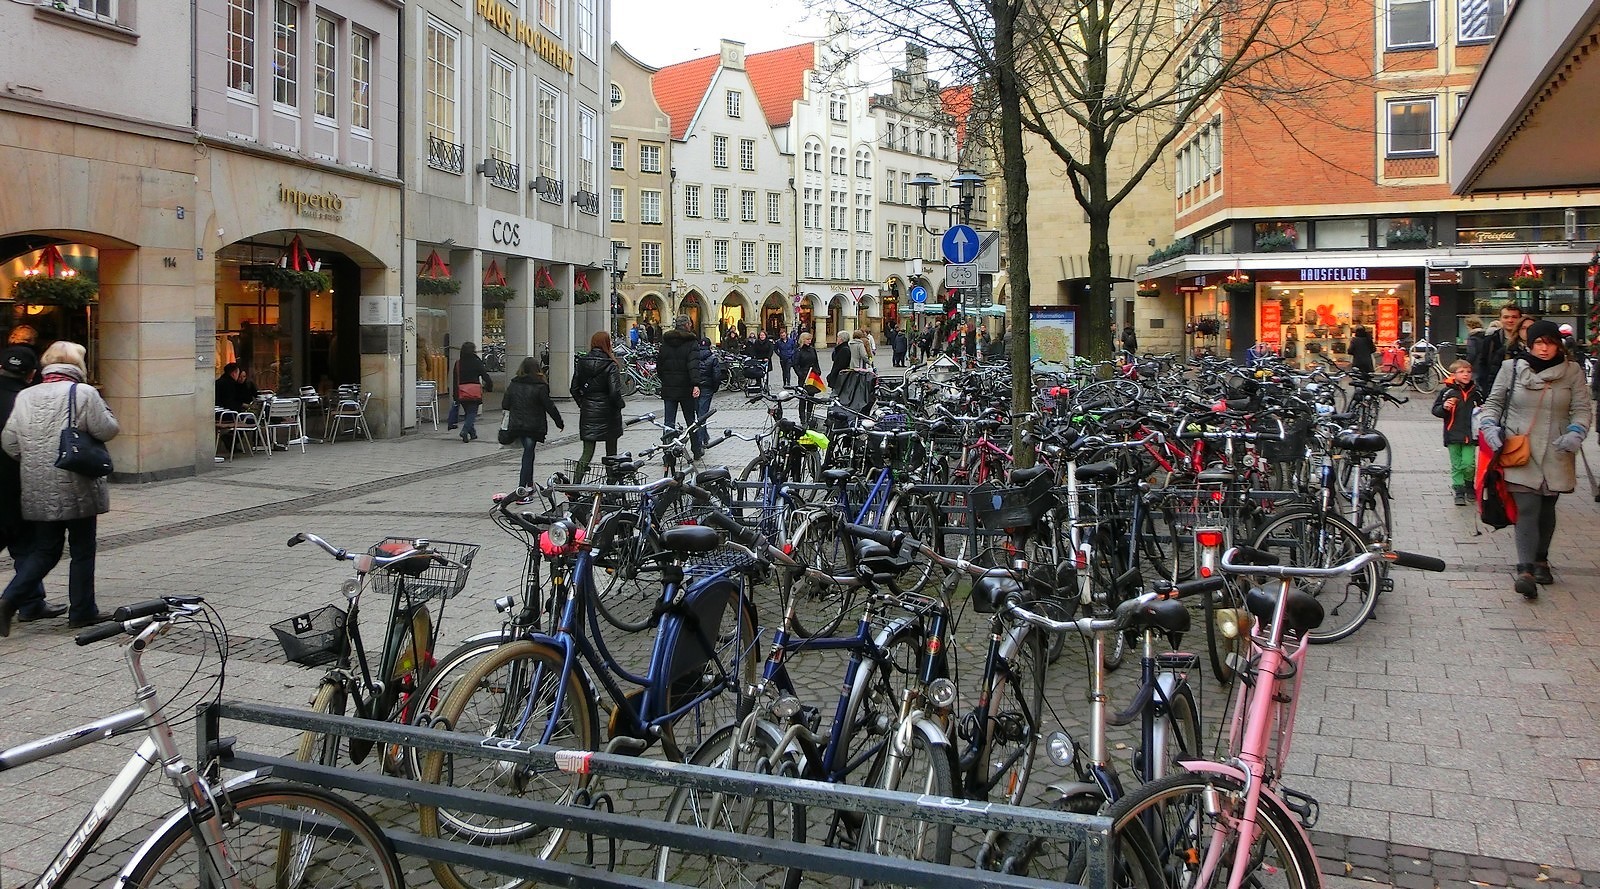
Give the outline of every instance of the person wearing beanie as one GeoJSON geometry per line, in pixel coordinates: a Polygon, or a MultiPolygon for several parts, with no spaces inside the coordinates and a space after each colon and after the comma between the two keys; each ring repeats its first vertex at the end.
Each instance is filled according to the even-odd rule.
{"type": "Polygon", "coordinates": [[[1513,590],[1530,601],[1538,597],[1538,586],[1555,583],[1549,557],[1556,524],[1556,503],[1560,495],[1576,489],[1575,460],[1590,427],[1593,401],[1580,363],[1567,357],[1558,325],[1548,321],[1535,321],[1525,330],[1526,352],[1503,361],[1480,414],[1479,434],[1484,444],[1499,454],[1512,436],[1527,435],[1529,457],[1518,465],[1505,465],[1502,454],[1502,470],[1518,510],[1514,530],[1518,551],[1513,590]]]}
{"type": "MultiPolygon", "coordinates": [[[[33,532],[33,524],[22,517],[20,462],[0,452],[0,542],[12,557],[14,566],[21,563],[27,551],[33,532]]],[[[38,363],[36,354],[30,345],[8,345],[0,354],[0,429],[9,420],[18,394],[33,384],[38,363]]],[[[66,606],[46,601],[42,580],[34,590],[18,598],[17,616],[22,622],[58,617],[66,612],[66,606]]]]}

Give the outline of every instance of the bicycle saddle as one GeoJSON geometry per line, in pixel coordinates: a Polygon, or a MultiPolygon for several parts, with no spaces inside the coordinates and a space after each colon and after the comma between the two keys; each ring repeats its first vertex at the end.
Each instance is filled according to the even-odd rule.
{"type": "Polygon", "coordinates": [[[1335,435],[1332,443],[1333,447],[1358,453],[1378,453],[1388,448],[1387,438],[1380,432],[1372,432],[1358,433],[1347,430],[1339,432],[1335,435]]]}
{"type": "Polygon", "coordinates": [[[1236,480],[1235,472],[1231,469],[1225,468],[1212,468],[1203,470],[1196,475],[1196,483],[1200,485],[1213,484],[1230,484],[1236,480]]]}
{"type": "Polygon", "coordinates": [[[1136,629],[1148,627],[1171,634],[1179,634],[1189,631],[1191,623],[1191,613],[1186,605],[1178,600],[1157,600],[1146,605],[1133,616],[1130,627],[1136,629]]]}
{"type": "MultiPolygon", "coordinates": [[[[1294,584],[1290,584],[1288,601],[1285,608],[1286,629],[1299,634],[1303,634],[1317,628],[1323,622],[1325,615],[1323,606],[1317,599],[1294,584]]],[[[1244,595],[1246,607],[1257,620],[1263,623],[1270,622],[1276,610],[1279,588],[1275,583],[1249,588],[1244,595]]]]}
{"type": "Polygon", "coordinates": [[[970,605],[976,613],[991,614],[997,611],[1010,597],[1023,595],[1023,586],[1015,579],[1008,576],[984,577],[975,581],[970,594],[970,605]]]}
{"type": "Polygon", "coordinates": [[[691,554],[711,552],[722,546],[723,540],[721,532],[712,527],[701,525],[679,525],[661,533],[661,542],[664,549],[681,554],[691,554]]]}
{"type": "Polygon", "coordinates": [[[1075,468],[1075,477],[1079,482],[1090,483],[1110,482],[1116,480],[1120,473],[1116,464],[1108,461],[1080,465],[1075,468]]]}
{"type": "Polygon", "coordinates": [[[602,457],[602,465],[607,466],[624,465],[634,460],[631,454],[625,454],[623,455],[609,455],[602,457]]]}
{"type": "Polygon", "coordinates": [[[1040,464],[1024,469],[1018,469],[1013,471],[1010,476],[1010,483],[1018,487],[1027,488],[1041,478],[1046,478],[1045,482],[1038,482],[1047,488],[1053,480],[1053,469],[1047,465],[1040,464]]]}
{"type": "Polygon", "coordinates": [[[825,483],[831,485],[836,485],[841,484],[849,480],[852,476],[851,470],[843,468],[834,468],[825,470],[821,474],[821,480],[825,483]]]}
{"type": "Polygon", "coordinates": [[[698,472],[695,477],[695,484],[699,486],[719,482],[731,480],[731,471],[726,467],[717,467],[698,472]]]}
{"type": "Polygon", "coordinates": [[[871,540],[859,539],[854,543],[856,564],[861,569],[868,573],[875,583],[888,583],[911,567],[911,559],[895,552],[889,547],[871,540]]]}

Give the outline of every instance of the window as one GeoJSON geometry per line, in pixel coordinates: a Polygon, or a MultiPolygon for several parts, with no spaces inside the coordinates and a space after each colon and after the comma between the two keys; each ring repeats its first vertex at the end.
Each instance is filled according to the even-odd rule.
{"type": "Polygon", "coordinates": [[[782,273],[782,245],[777,242],[769,242],[767,245],[767,272],[774,275],[782,273]]]}
{"type": "Polygon", "coordinates": [[[821,189],[806,187],[804,191],[803,220],[803,227],[807,229],[820,229],[822,224],[821,189]]]}
{"type": "Polygon", "coordinates": [[[822,247],[804,247],[804,277],[808,279],[820,279],[822,275],[822,247]]]}
{"type": "Polygon", "coordinates": [[[228,88],[253,96],[255,92],[256,0],[229,0],[227,34],[228,88]]]}
{"type": "Polygon", "coordinates": [[[1387,0],[1386,24],[1387,28],[1387,48],[1392,50],[1413,47],[1425,47],[1434,45],[1433,25],[1434,21],[1434,0],[1387,0]]]}
{"type": "Polygon", "coordinates": [[[1369,224],[1366,218],[1354,219],[1322,219],[1313,221],[1313,231],[1316,249],[1366,248],[1370,247],[1369,224]]]}
{"type": "Polygon", "coordinates": [[[684,196],[684,210],[686,217],[698,219],[701,215],[701,185],[686,185],[684,196]]]}
{"type": "Polygon", "coordinates": [[[841,248],[831,248],[829,252],[829,277],[833,279],[845,279],[847,275],[848,250],[841,248]]]}
{"type": "Polygon", "coordinates": [[[610,144],[611,146],[610,159],[610,168],[614,170],[623,170],[625,162],[625,151],[626,145],[624,140],[613,140],[610,144]]]}
{"type": "Polygon", "coordinates": [[[560,34],[560,9],[559,0],[539,0],[539,23],[556,34],[560,34]]]}
{"type": "Polygon", "coordinates": [[[713,165],[718,168],[727,168],[728,164],[728,137],[719,135],[713,137],[712,157],[713,165]]]}
{"type": "Polygon", "coordinates": [[[767,195],[767,222],[770,224],[781,224],[781,194],[770,191],[767,195]]]}
{"type": "Polygon", "coordinates": [[[871,280],[875,277],[872,273],[871,260],[871,252],[866,250],[857,250],[855,253],[855,276],[856,280],[871,280]]]}
{"type": "Polygon", "coordinates": [[[738,119],[742,117],[742,92],[737,90],[729,90],[725,91],[725,105],[727,118],[738,119]]]}
{"type": "Polygon", "coordinates": [[[81,16],[113,24],[119,24],[118,9],[118,0],[65,0],[65,5],[56,4],[57,8],[65,10],[70,10],[81,16]]]}
{"type": "Polygon", "coordinates": [[[613,109],[619,108],[623,103],[624,99],[623,92],[620,86],[615,83],[611,83],[609,89],[609,100],[610,104],[613,109]]]}
{"type": "Polygon", "coordinates": [[[899,226],[895,223],[888,223],[886,227],[886,232],[885,255],[889,257],[899,257],[898,246],[898,230],[899,226]]]}
{"type": "Polygon", "coordinates": [[[459,34],[429,18],[426,30],[426,59],[424,67],[424,78],[426,91],[424,113],[425,127],[429,135],[448,143],[459,144],[457,97],[458,92],[457,49],[459,34]]]}
{"type": "Polygon", "coordinates": [[[370,129],[372,42],[371,36],[362,32],[352,30],[351,35],[352,105],[351,125],[354,129],[365,131],[370,129]]]}
{"type": "Polygon", "coordinates": [[[855,219],[856,223],[855,231],[859,233],[868,233],[872,232],[871,223],[871,195],[866,193],[856,193],[855,198],[856,206],[855,219]]]}
{"type": "Polygon", "coordinates": [[[577,0],[577,25],[579,50],[587,58],[592,60],[596,58],[597,42],[597,31],[596,0],[577,0]]]}
{"type": "Polygon", "coordinates": [[[886,187],[884,198],[885,202],[894,203],[896,194],[896,180],[895,171],[891,169],[886,169],[885,174],[886,187]]]}
{"type": "Polygon", "coordinates": [[[729,189],[725,187],[713,187],[713,218],[722,221],[727,221],[729,217],[729,189]]]}
{"type": "Polygon", "coordinates": [[[580,105],[579,110],[579,164],[578,177],[580,190],[595,194],[598,186],[597,156],[597,116],[594,110],[580,105]]]}
{"type": "Polygon", "coordinates": [[[757,272],[757,262],[756,243],[752,241],[745,241],[741,243],[741,271],[746,274],[752,274],[757,272]]]}
{"type": "Polygon", "coordinates": [[[331,121],[337,117],[336,93],[337,89],[337,41],[338,23],[328,18],[320,16],[316,18],[314,40],[314,94],[313,109],[315,117],[331,121]]]}
{"type": "Polygon", "coordinates": [[[557,92],[541,83],[539,89],[538,111],[539,143],[539,175],[552,179],[559,179],[560,161],[558,139],[558,110],[560,98],[557,92]]]}
{"type": "Polygon", "coordinates": [[[641,189],[639,200],[639,221],[644,224],[661,224],[662,220],[661,213],[661,190],[641,189]]]}
{"type": "Polygon", "coordinates": [[[846,121],[846,102],[845,97],[841,94],[831,94],[829,101],[829,116],[832,121],[846,121]]]}
{"type": "Polygon", "coordinates": [[[923,154],[923,149],[924,131],[921,130],[917,130],[914,135],[914,152],[919,155],[923,154]]]}
{"type": "Polygon", "coordinates": [[[909,173],[905,171],[900,171],[900,203],[905,204],[911,203],[910,192],[910,177],[909,173]]]}
{"type": "Polygon", "coordinates": [[[742,190],[740,195],[741,215],[741,222],[752,223],[757,222],[756,209],[756,192],[752,190],[742,190]]]}
{"type": "Polygon", "coordinates": [[[806,142],[804,146],[804,170],[812,172],[821,172],[821,143],[812,139],[806,142]]]}
{"type": "Polygon", "coordinates": [[[911,250],[911,238],[912,226],[909,224],[904,224],[901,230],[901,248],[900,257],[908,259],[913,257],[911,250]]]}
{"type": "Polygon", "coordinates": [[[685,241],[685,263],[688,271],[697,272],[702,271],[702,260],[701,256],[702,244],[701,239],[692,238],[685,241]]]}
{"type": "Polygon", "coordinates": [[[846,175],[846,150],[842,147],[836,146],[830,149],[830,173],[841,176],[846,175]]]}
{"type": "Polygon", "coordinates": [[[829,229],[836,231],[845,231],[847,218],[850,209],[846,203],[846,194],[842,191],[835,190],[830,192],[829,217],[829,229]]]}
{"type": "Polygon", "coordinates": [[[293,107],[298,106],[298,73],[299,7],[290,0],[275,0],[274,11],[273,88],[273,100],[275,104],[293,107]]]}
{"type": "Polygon", "coordinates": [[[1462,42],[1492,39],[1497,36],[1502,26],[1511,0],[1458,0],[1459,18],[1459,38],[1462,42]]]}
{"type": "Polygon", "coordinates": [[[741,170],[746,171],[755,171],[755,161],[756,143],[754,139],[741,139],[740,151],[741,170]]]}
{"type": "Polygon", "coordinates": [[[729,241],[717,238],[713,243],[713,271],[720,272],[729,272],[729,241]]]}
{"type": "Polygon", "coordinates": [[[515,142],[515,86],[517,78],[515,65],[491,51],[488,56],[486,88],[487,148],[490,157],[512,165],[518,157],[515,142]]]}
{"type": "Polygon", "coordinates": [[[647,173],[661,173],[661,146],[657,144],[641,143],[640,148],[640,171],[647,173]]]}
{"type": "Polygon", "coordinates": [[[610,190],[611,206],[610,221],[615,222],[625,222],[624,196],[624,189],[620,187],[612,187],[610,190]]]}
{"type": "Polygon", "coordinates": [[[855,156],[855,176],[862,179],[868,179],[871,175],[871,164],[870,155],[866,149],[859,149],[855,156]]]}
{"type": "Polygon", "coordinates": [[[661,268],[661,242],[647,241],[640,241],[640,263],[639,272],[642,277],[660,277],[662,273],[661,268]]]}
{"type": "Polygon", "coordinates": [[[1436,154],[1433,122],[1435,101],[1432,97],[1395,99],[1387,100],[1388,133],[1387,156],[1427,156],[1436,154]]]}
{"type": "Polygon", "coordinates": [[[927,254],[924,231],[919,230],[915,232],[916,248],[916,253],[907,255],[915,257],[919,257],[925,260],[929,258],[927,254]]]}

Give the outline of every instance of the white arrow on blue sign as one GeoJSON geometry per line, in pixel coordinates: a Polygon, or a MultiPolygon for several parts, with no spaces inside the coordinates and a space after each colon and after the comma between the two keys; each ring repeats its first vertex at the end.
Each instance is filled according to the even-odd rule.
{"type": "Polygon", "coordinates": [[[912,302],[917,304],[924,303],[927,299],[928,294],[926,288],[920,285],[912,287],[909,292],[910,298],[912,302]]]}
{"type": "Polygon", "coordinates": [[[943,256],[947,263],[962,265],[972,263],[979,252],[980,242],[976,231],[969,225],[954,225],[944,235],[941,243],[943,256]]]}

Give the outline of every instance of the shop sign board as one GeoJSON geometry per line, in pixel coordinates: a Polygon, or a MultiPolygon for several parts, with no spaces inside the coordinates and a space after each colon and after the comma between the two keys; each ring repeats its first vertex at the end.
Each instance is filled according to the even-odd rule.
{"type": "Polygon", "coordinates": [[[1303,268],[1299,270],[1299,280],[1303,282],[1341,282],[1364,281],[1369,280],[1369,269],[1362,267],[1352,267],[1348,268],[1303,268]]]}
{"type": "Polygon", "coordinates": [[[1261,304],[1259,340],[1277,352],[1281,347],[1281,302],[1270,300],[1261,304]]]}
{"type": "Polygon", "coordinates": [[[1376,317],[1374,336],[1375,342],[1381,345],[1395,342],[1399,337],[1400,332],[1399,321],[1399,300],[1394,298],[1380,298],[1375,301],[1376,317]]]}
{"type": "Polygon", "coordinates": [[[360,325],[395,325],[403,323],[403,306],[400,296],[362,295],[360,303],[360,325]]]}

